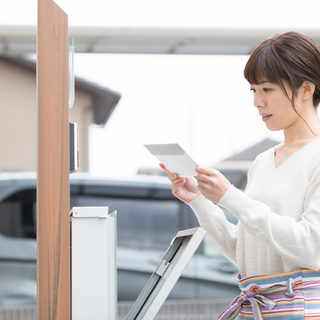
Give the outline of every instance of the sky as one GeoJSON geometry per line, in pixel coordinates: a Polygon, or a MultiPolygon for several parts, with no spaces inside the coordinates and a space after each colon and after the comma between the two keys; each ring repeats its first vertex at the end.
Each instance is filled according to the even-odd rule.
{"type": "MultiPolygon", "coordinates": [[[[112,178],[133,178],[140,167],[158,167],[158,161],[143,147],[143,143],[179,143],[199,164],[211,166],[227,157],[267,138],[282,141],[282,133],[268,131],[254,107],[249,85],[243,77],[243,69],[249,56],[152,55],[81,54],[75,53],[75,72],[77,76],[119,92],[122,97],[110,119],[104,128],[92,125],[90,129],[90,172],[112,178]]],[[[267,1],[255,0],[227,0],[223,1],[207,0],[164,0],[160,1],[148,0],[87,1],[79,0],[57,0],[56,2],[68,15],[69,25],[197,27],[222,27],[283,28],[294,31],[300,28],[318,28],[320,24],[318,15],[320,4],[318,0],[308,1],[308,5],[299,5],[287,0],[271,0],[267,1]]],[[[0,24],[36,25],[37,16],[37,0],[1,0],[0,24]]]]}
{"type": "MultiPolygon", "coordinates": [[[[91,25],[146,26],[173,26],[212,27],[216,26],[225,27],[319,27],[319,0],[310,0],[306,3],[296,2],[289,0],[226,0],[222,1],[212,0],[126,0],[56,0],[55,2],[69,15],[69,25],[91,25]]],[[[35,24],[37,16],[37,0],[1,0],[0,24],[35,24]]]]}
{"type": "Polygon", "coordinates": [[[106,57],[102,55],[94,55],[94,62],[99,65],[99,72],[90,74],[92,57],[82,54],[75,57],[75,67],[82,65],[79,75],[121,93],[122,97],[105,129],[93,125],[90,129],[90,171],[97,174],[102,173],[115,177],[123,176],[128,177],[134,175],[140,167],[158,167],[158,161],[143,147],[144,143],[178,143],[200,164],[209,166],[270,136],[252,103],[252,94],[249,89],[249,85],[243,77],[243,68],[247,60],[248,56],[188,56],[168,55],[164,56],[144,55],[110,55],[106,57]]]}

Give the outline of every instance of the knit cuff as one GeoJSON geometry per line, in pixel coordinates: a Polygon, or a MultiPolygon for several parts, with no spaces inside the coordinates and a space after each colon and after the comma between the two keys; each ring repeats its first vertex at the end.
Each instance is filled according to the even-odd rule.
{"type": "Polygon", "coordinates": [[[200,195],[200,196],[191,202],[187,203],[195,213],[199,220],[203,222],[207,221],[211,219],[212,219],[212,215],[216,209],[217,208],[219,208],[209,200],[207,199],[202,195],[200,195]]]}

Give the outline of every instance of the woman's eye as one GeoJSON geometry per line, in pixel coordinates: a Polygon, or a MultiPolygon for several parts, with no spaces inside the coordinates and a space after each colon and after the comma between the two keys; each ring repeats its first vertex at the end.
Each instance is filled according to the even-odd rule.
{"type": "Polygon", "coordinates": [[[250,88],[250,92],[251,91],[254,93],[256,90],[252,88],[250,88]]]}
{"type": "Polygon", "coordinates": [[[263,90],[266,92],[270,92],[272,90],[269,88],[264,88],[263,90]]]}

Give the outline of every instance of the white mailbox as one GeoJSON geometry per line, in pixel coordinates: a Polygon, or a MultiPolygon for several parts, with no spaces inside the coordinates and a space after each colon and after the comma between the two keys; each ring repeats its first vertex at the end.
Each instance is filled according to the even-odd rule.
{"type": "Polygon", "coordinates": [[[74,207],[71,211],[71,266],[72,274],[71,278],[72,306],[72,320],[86,320],[90,319],[99,320],[113,320],[117,319],[117,280],[116,257],[116,241],[117,237],[116,230],[116,212],[108,214],[108,207],[74,207]]]}
{"type": "MultiPolygon", "coordinates": [[[[108,207],[74,207],[71,211],[71,218],[72,278],[72,320],[117,320],[117,279],[116,256],[116,225],[116,212],[108,214],[108,207]]],[[[201,227],[177,232],[164,255],[128,314],[125,320],[153,320],[180,276],[182,272],[200,244],[206,233],[201,227]]]]}

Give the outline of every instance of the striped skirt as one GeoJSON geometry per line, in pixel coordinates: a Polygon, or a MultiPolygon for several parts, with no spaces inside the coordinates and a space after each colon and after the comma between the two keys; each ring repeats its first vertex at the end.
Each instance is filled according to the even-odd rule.
{"type": "Polygon", "coordinates": [[[243,320],[250,319],[259,320],[263,319],[300,320],[320,320],[320,272],[316,272],[311,270],[299,270],[293,272],[274,275],[249,277],[240,279],[238,275],[239,286],[242,292],[230,305],[227,310],[220,315],[219,320],[243,320]]]}

